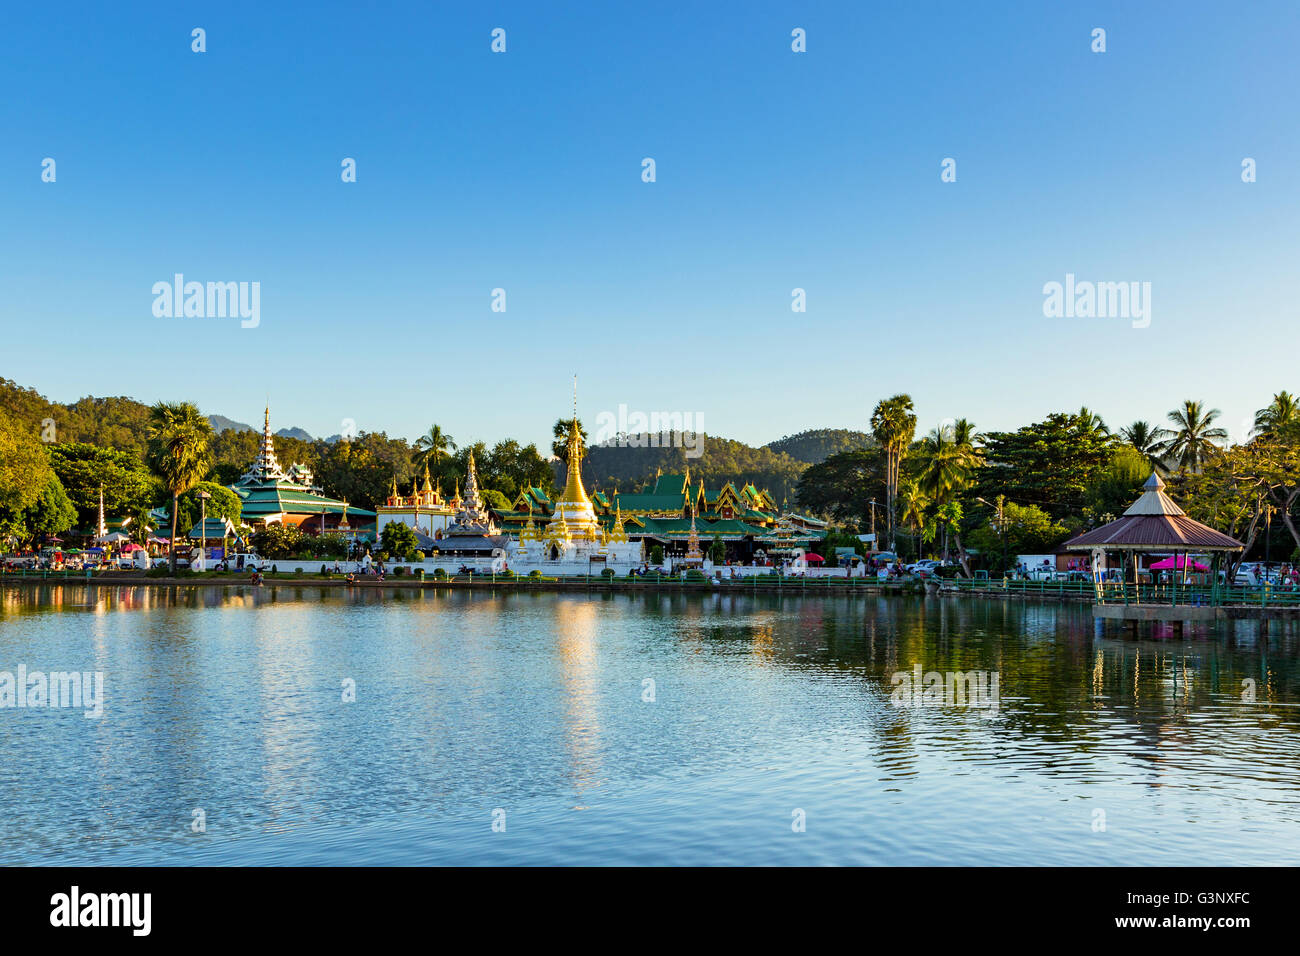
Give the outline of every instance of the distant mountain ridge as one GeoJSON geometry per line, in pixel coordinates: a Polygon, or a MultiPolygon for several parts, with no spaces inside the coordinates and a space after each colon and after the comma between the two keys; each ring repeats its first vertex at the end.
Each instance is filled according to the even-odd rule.
{"type": "MultiPolygon", "coordinates": [[[[228,431],[261,431],[245,423],[236,421],[221,415],[214,414],[207,417],[214,430],[218,434],[228,431]]],[[[277,437],[292,438],[302,441],[309,442],[314,441],[313,436],[305,430],[297,426],[286,428],[282,428],[273,433],[277,437]]]]}

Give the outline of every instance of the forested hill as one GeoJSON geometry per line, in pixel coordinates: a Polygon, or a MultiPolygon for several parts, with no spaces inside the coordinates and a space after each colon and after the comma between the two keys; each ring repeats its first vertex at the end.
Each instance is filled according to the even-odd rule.
{"type": "MultiPolygon", "coordinates": [[[[685,448],[598,446],[589,448],[583,471],[584,481],[589,489],[635,491],[654,483],[656,473],[683,473],[689,468],[693,485],[702,477],[707,488],[712,489],[730,481],[738,484],[752,482],[760,489],[770,490],[779,505],[786,497],[793,508],[795,488],[806,464],[768,447],[752,447],[741,442],[701,434],[700,454],[689,458],[685,448]]],[[[561,488],[563,479],[563,466],[559,465],[561,488]]]]}
{"type": "Polygon", "coordinates": [[[34,389],[22,387],[7,379],[0,378],[0,409],[35,433],[42,434],[45,441],[62,442],[83,442],[144,455],[149,416],[149,407],[128,397],[87,397],[66,405],[49,401],[34,389]],[[53,434],[46,435],[42,422],[52,422],[53,434]]]}
{"type": "Polygon", "coordinates": [[[818,464],[837,453],[871,447],[875,441],[869,433],[847,429],[810,429],[769,443],[765,447],[777,453],[782,453],[807,464],[818,464]]]}

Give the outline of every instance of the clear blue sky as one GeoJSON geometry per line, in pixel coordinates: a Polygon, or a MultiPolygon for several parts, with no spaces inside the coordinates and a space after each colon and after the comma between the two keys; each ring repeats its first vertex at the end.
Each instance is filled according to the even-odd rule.
{"type": "Polygon", "coordinates": [[[64,402],[87,394],[194,400],[205,410],[256,423],[269,393],[275,423],[330,435],[344,419],[412,438],[437,421],[458,440],[543,439],[569,405],[571,374],[579,374],[582,417],[619,407],[699,412],[708,431],[758,444],[809,427],[864,427],[876,399],[905,389],[914,395],[923,428],[963,414],[985,429],[1010,427],[1086,403],[1114,425],[1157,418],[1187,396],[1221,408],[1232,433],[1279,388],[1294,389],[1300,138],[1300,5],[1293,3],[734,3],[706,4],[192,4],[12,6],[0,39],[7,94],[0,99],[0,373],[64,402]],[[243,330],[237,320],[154,318],[152,285],[179,272],[194,280],[261,282],[261,327],[243,330]],[[1043,285],[1070,272],[1082,279],[1152,282],[1152,322],[1043,318],[1043,285]],[[489,52],[492,28],[507,29],[507,53],[489,52]],[[1258,183],[1241,182],[1242,157],[1258,160],[1258,183]],[[358,183],[340,182],[342,158],[357,159],[358,183]],[[1107,29],[1107,53],[1090,52],[1092,28],[1107,29]],[[790,312],[792,288],[807,289],[807,313],[790,312]],[[790,52],[792,28],[806,29],[808,53],[790,52]],[[207,53],[190,52],[193,27],[207,29],[207,53]],[[57,183],[40,182],[42,158],[57,160],[57,183]],[[944,157],[957,159],[957,183],[939,181],[944,157]],[[494,287],[507,289],[507,313],[489,310],[494,287]],[[657,183],[641,182],[641,159],[656,159],[657,183]]]}

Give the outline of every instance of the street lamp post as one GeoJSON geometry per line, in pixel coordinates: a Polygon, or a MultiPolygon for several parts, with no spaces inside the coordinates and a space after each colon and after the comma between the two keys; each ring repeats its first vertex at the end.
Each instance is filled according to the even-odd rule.
{"type": "Polygon", "coordinates": [[[1007,571],[1006,527],[1004,512],[1005,495],[997,495],[997,505],[977,496],[976,500],[996,510],[996,525],[998,529],[1001,542],[1002,556],[1002,566],[1004,577],[1007,571]]]}
{"type": "Polygon", "coordinates": [[[211,498],[211,494],[201,489],[197,493],[201,506],[201,520],[200,524],[201,536],[200,568],[201,572],[206,570],[206,501],[211,498]]]}

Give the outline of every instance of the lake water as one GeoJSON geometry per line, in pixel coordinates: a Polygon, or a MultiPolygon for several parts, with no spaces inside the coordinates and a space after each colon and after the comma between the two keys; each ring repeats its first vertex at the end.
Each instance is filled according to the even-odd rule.
{"type": "Polygon", "coordinates": [[[1254,625],[1139,642],[1096,632],[1087,607],[945,599],[329,589],[306,587],[156,589],[59,586],[0,589],[0,672],[100,671],[104,676],[103,716],[92,720],[76,708],[0,708],[0,863],[392,864],[1289,864],[1300,854],[1300,643],[1293,632],[1262,635],[1254,625]],[[957,701],[898,707],[893,677],[921,672],[981,671],[998,676],[996,708],[957,701]]]}

